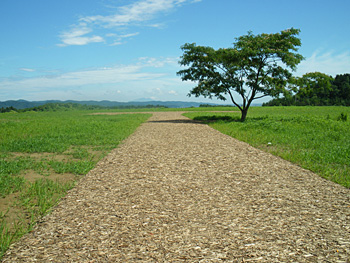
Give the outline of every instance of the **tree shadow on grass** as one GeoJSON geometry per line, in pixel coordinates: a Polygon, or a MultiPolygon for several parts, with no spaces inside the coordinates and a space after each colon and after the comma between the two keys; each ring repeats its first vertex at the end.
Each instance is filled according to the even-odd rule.
{"type": "Polygon", "coordinates": [[[225,122],[240,122],[240,118],[237,116],[234,117],[230,116],[222,116],[213,115],[209,116],[200,116],[194,117],[194,119],[192,120],[198,121],[204,123],[210,123],[222,121],[225,122]]]}
{"type": "Polygon", "coordinates": [[[202,124],[202,122],[190,119],[180,119],[176,120],[161,120],[147,121],[150,123],[165,123],[182,124],[194,124],[192,123],[198,124],[202,124]]]}

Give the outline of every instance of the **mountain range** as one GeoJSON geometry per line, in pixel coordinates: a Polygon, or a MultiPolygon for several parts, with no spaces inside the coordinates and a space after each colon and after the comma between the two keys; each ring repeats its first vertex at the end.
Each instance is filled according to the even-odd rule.
{"type": "Polygon", "coordinates": [[[151,105],[158,106],[162,106],[170,108],[177,108],[198,107],[204,104],[214,106],[219,104],[205,103],[192,102],[176,101],[144,101],[142,100],[126,102],[108,101],[109,100],[97,101],[83,101],[67,100],[65,101],[55,100],[35,101],[17,100],[7,100],[9,101],[0,102],[0,108],[13,107],[17,109],[23,109],[35,107],[44,105],[50,103],[76,103],[84,105],[93,105],[105,107],[122,107],[139,106],[137,107],[151,105]]]}

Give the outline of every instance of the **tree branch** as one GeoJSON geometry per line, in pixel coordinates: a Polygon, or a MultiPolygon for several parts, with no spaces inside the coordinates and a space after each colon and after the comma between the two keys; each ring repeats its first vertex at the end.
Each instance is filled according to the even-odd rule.
{"type": "Polygon", "coordinates": [[[253,100],[262,98],[267,96],[269,96],[265,94],[258,97],[255,97],[253,100]]]}
{"type": "Polygon", "coordinates": [[[236,106],[241,110],[239,111],[243,111],[242,107],[238,104],[236,103],[230,90],[231,89],[227,89],[227,91],[230,96],[231,100],[235,106],[236,106]]]}

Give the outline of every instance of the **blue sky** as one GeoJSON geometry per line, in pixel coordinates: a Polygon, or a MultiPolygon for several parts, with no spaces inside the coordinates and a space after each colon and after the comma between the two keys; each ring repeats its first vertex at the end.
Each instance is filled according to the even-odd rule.
{"type": "Polygon", "coordinates": [[[182,81],[175,73],[180,69],[178,62],[182,54],[181,45],[195,42],[199,45],[210,46],[215,48],[230,47],[237,37],[246,34],[250,29],[254,34],[267,33],[275,33],[292,27],[301,29],[300,37],[303,43],[299,51],[306,59],[299,65],[296,75],[317,71],[332,75],[350,73],[350,1],[346,0],[243,0],[75,0],[0,0],[0,101],[23,99],[32,101],[53,99],[66,100],[100,100],[129,101],[145,98],[156,100],[174,100],[211,102],[203,98],[186,97],[194,83],[182,81]]]}

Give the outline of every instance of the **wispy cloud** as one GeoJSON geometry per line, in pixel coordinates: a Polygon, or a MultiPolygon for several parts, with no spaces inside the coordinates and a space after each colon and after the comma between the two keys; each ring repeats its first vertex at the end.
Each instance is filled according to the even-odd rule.
{"type": "Polygon", "coordinates": [[[173,95],[177,96],[178,94],[176,91],[172,90],[171,89],[168,93],[172,95],[173,95]]]}
{"type": "Polygon", "coordinates": [[[176,76],[175,72],[180,69],[177,62],[178,58],[155,58],[147,57],[141,58],[135,63],[126,65],[117,65],[110,67],[105,67],[74,71],[63,73],[52,73],[40,76],[8,78],[9,79],[0,79],[0,97],[16,99],[21,98],[30,100],[51,99],[60,99],[64,100],[69,99],[85,100],[94,99],[102,100],[107,99],[111,100],[128,101],[141,97],[153,97],[159,100],[171,100],[171,98],[179,99],[180,93],[186,99],[186,95],[192,83],[184,83],[176,76]]]}
{"type": "MultiPolygon", "coordinates": [[[[166,69],[158,70],[159,66],[165,67],[169,66],[172,67],[177,65],[173,63],[176,59],[168,58],[161,58],[157,59],[153,58],[142,58],[137,63],[128,65],[117,65],[113,67],[107,67],[75,71],[59,74],[53,74],[16,79],[8,79],[0,80],[0,86],[3,91],[17,90],[40,89],[75,87],[87,85],[108,85],[112,84],[136,81],[143,81],[160,78],[170,73],[166,69]]],[[[25,70],[31,70],[29,69],[22,68],[25,70]]]]}
{"type": "Polygon", "coordinates": [[[37,70],[30,68],[20,68],[19,70],[27,72],[34,72],[37,70]]]}
{"type": "Polygon", "coordinates": [[[128,66],[119,66],[108,68],[102,68],[72,72],[56,75],[49,75],[37,77],[20,79],[21,80],[11,80],[0,82],[2,89],[24,89],[37,88],[35,89],[48,88],[71,87],[77,86],[110,83],[118,83],[126,81],[130,81],[143,79],[154,78],[160,74],[146,73],[141,72],[141,67],[137,65],[130,65],[128,66]]]}
{"type": "Polygon", "coordinates": [[[139,64],[143,66],[143,67],[162,68],[167,65],[179,66],[178,65],[179,58],[173,57],[163,57],[159,58],[149,57],[141,57],[137,60],[139,60],[139,64]]]}
{"type": "Polygon", "coordinates": [[[63,46],[76,45],[85,45],[90,43],[103,42],[104,42],[104,38],[100,36],[92,35],[94,36],[85,36],[88,34],[92,32],[93,31],[92,29],[88,27],[86,23],[80,23],[79,25],[75,26],[73,26],[71,30],[62,33],[60,36],[62,43],[58,44],[58,46],[65,47],[63,46]]]}
{"type": "Polygon", "coordinates": [[[169,11],[187,1],[185,0],[142,0],[129,5],[119,7],[117,13],[109,16],[102,16],[100,15],[81,18],[81,21],[103,25],[105,27],[113,27],[126,26],[135,23],[142,22],[150,20],[159,13],[169,11]]]}
{"type": "Polygon", "coordinates": [[[320,72],[331,75],[334,77],[338,74],[350,73],[350,53],[348,52],[340,53],[336,54],[332,51],[323,53],[319,50],[314,52],[311,56],[302,61],[298,67],[297,74],[302,75],[309,72],[320,72]]]}
{"type": "Polygon", "coordinates": [[[112,37],[114,38],[114,42],[111,44],[109,45],[114,46],[119,45],[124,43],[123,40],[129,38],[139,35],[139,32],[136,32],[134,33],[119,35],[112,33],[113,34],[109,34],[105,35],[108,37],[112,37]]]}
{"type": "MultiPolygon", "coordinates": [[[[63,42],[57,45],[62,47],[72,45],[84,45],[96,42],[105,42],[105,37],[101,36],[101,34],[89,36],[90,33],[101,28],[108,29],[117,29],[122,27],[124,29],[132,25],[134,26],[153,19],[159,14],[169,12],[186,3],[195,3],[202,0],[141,0],[128,5],[118,7],[116,12],[112,15],[105,16],[103,15],[88,16],[80,18],[77,24],[72,26],[71,29],[60,34],[60,39],[63,42]]],[[[118,36],[117,40],[112,45],[122,44],[121,39],[135,36],[135,33],[118,36]]],[[[160,27],[158,23],[149,26],[156,27],[160,27]]]]}

